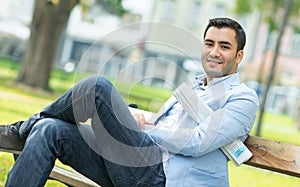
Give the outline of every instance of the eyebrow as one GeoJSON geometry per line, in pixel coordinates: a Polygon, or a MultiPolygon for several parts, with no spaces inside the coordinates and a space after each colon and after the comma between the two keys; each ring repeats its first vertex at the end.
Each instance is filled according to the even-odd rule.
{"type": "MultiPolygon", "coordinates": [[[[222,44],[233,46],[232,45],[230,42],[226,41],[221,41],[217,43],[222,44]]],[[[214,41],[210,39],[205,39],[205,42],[210,42],[214,43],[214,41]]]]}

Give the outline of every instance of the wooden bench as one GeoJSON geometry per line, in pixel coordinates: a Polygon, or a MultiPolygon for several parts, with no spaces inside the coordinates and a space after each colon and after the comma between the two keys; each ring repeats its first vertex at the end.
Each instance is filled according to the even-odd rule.
{"type": "MultiPolygon", "coordinates": [[[[249,148],[253,155],[251,159],[244,163],[244,164],[259,168],[292,176],[296,177],[300,177],[300,146],[266,139],[254,136],[249,136],[245,142],[246,146],[249,148]]],[[[50,178],[61,182],[70,186],[87,187],[91,187],[100,186],[95,183],[77,172],[72,170],[65,169],[61,167],[55,166],[50,174],[50,178]]],[[[138,110],[138,112],[142,112],[146,115],[152,114],[138,109],[131,109],[132,112],[136,112],[138,110]]],[[[0,151],[5,151],[4,149],[0,151]]]]}
{"type": "Polygon", "coordinates": [[[99,187],[99,185],[89,179],[77,172],[73,170],[69,170],[61,167],[59,166],[54,166],[49,178],[52,179],[59,181],[67,185],[67,186],[82,187],[99,187]]]}
{"type": "Polygon", "coordinates": [[[245,164],[264,169],[284,174],[300,178],[300,146],[290,144],[262,138],[254,136],[249,136],[245,142],[246,146],[249,148],[253,155],[251,159],[245,163],[245,164]]]}
{"type": "MultiPolygon", "coordinates": [[[[250,149],[253,154],[252,158],[244,164],[267,170],[284,174],[300,178],[300,146],[285,143],[266,139],[254,136],[249,136],[245,142],[246,146],[250,149]]],[[[70,186],[87,187],[93,187],[100,186],[95,183],[77,172],[72,170],[67,169],[57,166],[55,166],[50,174],[50,178],[61,182],[65,184],[70,186]]]]}

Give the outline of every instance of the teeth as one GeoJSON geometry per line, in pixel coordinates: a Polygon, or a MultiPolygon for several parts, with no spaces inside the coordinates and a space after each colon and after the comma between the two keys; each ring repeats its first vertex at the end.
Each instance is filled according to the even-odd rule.
{"type": "Polygon", "coordinates": [[[211,62],[221,64],[223,62],[216,60],[212,59],[208,59],[208,62],[211,62]]]}

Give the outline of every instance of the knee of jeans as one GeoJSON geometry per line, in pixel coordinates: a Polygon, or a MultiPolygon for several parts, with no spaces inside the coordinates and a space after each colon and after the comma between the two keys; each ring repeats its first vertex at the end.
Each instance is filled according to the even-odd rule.
{"type": "Polygon", "coordinates": [[[31,134],[35,134],[39,136],[41,137],[39,138],[45,138],[49,140],[55,140],[59,138],[57,135],[59,134],[63,134],[61,132],[65,129],[64,125],[60,125],[60,123],[65,123],[60,120],[52,118],[46,118],[39,120],[33,127],[31,133],[31,134]]]}
{"type": "Polygon", "coordinates": [[[96,89],[96,91],[100,91],[104,89],[101,88],[108,88],[112,86],[111,82],[109,80],[102,76],[97,75],[93,75],[81,81],[77,86],[83,87],[85,91],[90,91],[94,92],[96,89]]]}
{"type": "MultiPolygon", "coordinates": [[[[70,124],[55,118],[46,118],[39,120],[33,127],[26,141],[26,142],[25,146],[27,150],[32,150],[32,149],[36,150],[37,147],[39,147],[39,151],[48,151],[48,152],[50,156],[50,152],[56,156],[57,157],[61,156],[64,150],[64,148],[62,145],[61,140],[63,140],[70,136],[73,132],[71,128],[76,129],[76,125],[70,124]]],[[[74,139],[76,138],[78,137],[74,137],[74,139]]]]}
{"type": "Polygon", "coordinates": [[[74,124],[69,123],[55,118],[45,118],[40,120],[33,126],[32,131],[33,132],[38,132],[39,135],[45,138],[47,138],[57,140],[64,138],[73,139],[79,138],[80,134],[77,132],[79,132],[78,127],[74,124]]]}
{"type": "Polygon", "coordinates": [[[32,128],[26,140],[26,144],[27,148],[31,146],[39,146],[48,147],[48,146],[53,144],[56,140],[57,139],[55,134],[56,134],[54,126],[55,124],[53,120],[49,118],[44,118],[46,119],[42,119],[35,123],[35,124],[32,128]]]}
{"type": "Polygon", "coordinates": [[[95,75],[93,75],[85,79],[86,83],[87,81],[89,85],[91,83],[96,83],[97,79],[101,76],[95,75]]]}
{"type": "Polygon", "coordinates": [[[45,118],[43,119],[42,119],[37,122],[35,122],[37,123],[33,126],[32,131],[36,131],[40,133],[44,133],[48,134],[47,133],[46,131],[50,131],[54,130],[53,126],[55,125],[55,121],[51,118],[45,118]],[[50,130],[51,129],[53,130],[50,130]]]}
{"type": "Polygon", "coordinates": [[[113,85],[109,80],[104,77],[100,76],[93,76],[92,79],[93,82],[95,87],[94,86],[93,91],[95,91],[95,95],[98,95],[99,94],[103,96],[104,93],[104,95],[109,94],[110,96],[112,89],[113,85]]]}
{"type": "Polygon", "coordinates": [[[109,80],[102,76],[98,75],[94,75],[89,77],[85,80],[88,84],[96,84],[102,86],[100,85],[104,85],[111,84],[109,80]]]}
{"type": "Polygon", "coordinates": [[[112,85],[112,83],[107,79],[101,76],[98,76],[97,79],[97,86],[101,86],[105,88],[111,87],[112,85]]]}

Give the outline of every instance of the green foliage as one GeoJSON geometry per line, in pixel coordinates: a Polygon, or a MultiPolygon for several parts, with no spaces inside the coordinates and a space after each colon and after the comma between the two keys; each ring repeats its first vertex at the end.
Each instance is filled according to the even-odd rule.
{"type": "Polygon", "coordinates": [[[296,16],[298,16],[298,19],[295,20],[299,20],[300,12],[300,1],[298,0],[293,0],[293,6],[291,11],[291,15],[296,16]]]}
{"type": "Polygon", "coordinates": [[[300,34],[300,24],[298,27],[298,25],[294,25],[292,26],[294,31],[294,32],[300,34]]]}
{"type": "Polygon", "coordinates": [[[251,8],[257,9],[263,11],[270,12],[274,12],[273,8],[272,10],[272,5],[276,5],[278,7],[282,7],[283,9],[285,1],[286,0],[254,0],[252,1],[254,6],[251,8]]]}
{"type": "Polygon", "coordinates": [[[270,32],[278,30],[278,22],[277,24],[276,20],[272,19],[271,17],[267,17],[266,19],[265,17],[267,24],[268,22],[269,28],[269,30],[270,32]]]}
{"type": "Polygon", "coordinates": [[[112,14],[118,15],[121,16],[127,12],[126,8],[125,10],[122,4],[122,0],[96,0],[96,3],[101,4],[102,7],[107,11],[112,14]]]}
{"type": "MultiPolygon", "coordinates": [[[[244,15],[254,11],[254,10],[258,10],[260,12],[264,15],[263,19],[269,26],[269,30],[270,34],[273,31],[278,30],[281,19],[282,21],[281,9],[283,9],[285,5],[286,0],[236,0],[235,7],[235,13],[239,15],[244,15]]],[[[300,1],[296,0],[294,0],[290,16],[294,18],[294,20],[298,20],[299,15],[300,13],[299,8],[300,10],[300,1]]],[[[289,22],[294,25],[299,25],[299,23],[298,22],[294,23],[293,19],[289,22]]]]}
{"type": "Polygon", "coordinates": [[[250,1],[246,0],[236,0],[236,1],[235,5],[236,3],[234,10],[235,10],[235,14],[236,13],[239,15],[245,15],[251,12],[252,10],[252,5],[253,1],[249,0],[250,1]]]}

